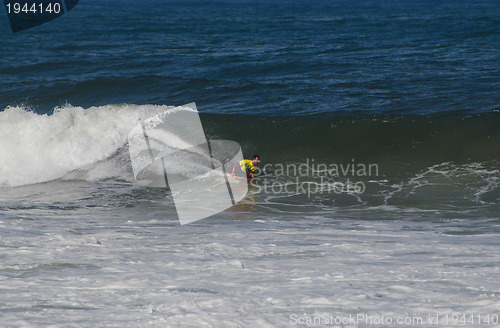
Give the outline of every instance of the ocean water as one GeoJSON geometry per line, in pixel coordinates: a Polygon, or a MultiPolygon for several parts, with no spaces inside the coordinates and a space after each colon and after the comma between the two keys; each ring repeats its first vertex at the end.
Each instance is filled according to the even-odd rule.
{"type": "Polygon", "coordinates": [[[500,4],[496,1],[187,1],[81,0],[72,11],[55,20],[22,32],[12,34],[3,6],[0,15],[0,327],[500,327],[500,95],[500,4]],[[196,102],[207,139],[228,139],[239,143],[246,158],[259,153],[262,162],[245,199],[224,212],[187,225],[180,225],[170,189],[144,187],[134,180],[126,136],[140,121],[190,102],[196,102]]]}

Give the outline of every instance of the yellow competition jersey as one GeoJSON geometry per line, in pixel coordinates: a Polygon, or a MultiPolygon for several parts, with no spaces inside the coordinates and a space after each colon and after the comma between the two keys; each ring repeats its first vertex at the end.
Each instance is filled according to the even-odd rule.
{"type": "Polygon", "coordinates": [[[250,171],[255,172],[257,168],[258,167],[253,166],[252,161],[247,159],[239,162],[240,167],[243,172],[246,172],[247,169],[250,169],[250,171]]]}

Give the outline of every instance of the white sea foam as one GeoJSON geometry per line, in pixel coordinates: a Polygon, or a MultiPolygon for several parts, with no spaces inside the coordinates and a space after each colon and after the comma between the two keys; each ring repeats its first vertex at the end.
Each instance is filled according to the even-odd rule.
{"type": "MultiPolygon", "coordinates": [[[[54,110],[52,115],[41,115],[22,107],[9,107],[0,113],[0,186],[18,186],[39,183],[54,180],[64,176],[71,172],[102,161],[110,157],[126,144],[128,134],[140,119],[144,119],[170,108],[166,106],[142,105],[109,105],[85,109],[68,105],[54,110]]],[[[96,178],[102,178],[108,172],[112,172],[116,168],[103,166],[89,176],[96,178]]]]}
{"type": "Polygon", "coordinates": [[[299,321],[329,318],[349,320],[350,315],[357,319],[344,325],[309,325],[313,327],[400,327],[458,326],[462,315],[473,316],[477,325],[479,317],[498,314],[497,264],[499,259],[497,235],[456,236],[436,233],[431,223],[422,232],[419,223],[347,220],[338,220],[335,226],[318,217],[323,224],[316,226],[296,215],[293,220],[276,223],[266,219],[266,229],[252,221],[242,222],[206,221],[202,224],[182,227],[147,218],[137,221],[135,208],[114,208],[119,215],[112,219],[103,208],[83,210],[78,217],[70,218],[59,212],[52,217],[27,223],[21,220],[7,220],[0,250],[0,288],[2,292],[1,315],[5,327],[74,325],[88,327],[104,324],[112,326],[191,327],[304,327],[299,321]],[[395,321],[399,318],[419,319],[417,325],[380,325],[365,323],[381,320],[382,315],[395,321]],[[89,224],[93,216],[104,217],[99,224],[89,224]],[[430,325],[429,320],[438,316],[441,324],[430,325]]]}

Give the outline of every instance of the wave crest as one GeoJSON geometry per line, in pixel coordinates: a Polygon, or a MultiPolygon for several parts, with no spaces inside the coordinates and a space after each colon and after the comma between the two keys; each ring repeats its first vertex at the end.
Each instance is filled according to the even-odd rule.
{"type": "MultiPolygon", "coordinates": [[[[109,105],[89,108],[75,107],[68,105],[54,109],[52,115],[38,114],[25,107],[9,107],[0,113],[0,185],[13,187],[50,181],[63,177],[71,172],[102,161],[110,157],[126,145],[128,133],[139,121],[172,107],[149,105],[109,105]]],[[[107,171],[112,174],[114,168],[110,167],[107,171]]],[[[102,178],[104,173],[99,173],[102,178]]]]}

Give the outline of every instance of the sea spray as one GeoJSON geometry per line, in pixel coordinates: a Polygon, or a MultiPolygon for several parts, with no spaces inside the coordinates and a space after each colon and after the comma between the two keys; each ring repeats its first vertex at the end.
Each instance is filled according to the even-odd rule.
{"type": "Polygon", "coordinates": [[[109,105],[85,109],[81,107],[75,107],[68,105],[54,110],[53,115],[38,114],[24,107],[9,107],[0,113],[0,185],[9,186],[18,186],[32,184],[54,180],[62,177],[70,172],[107,159],[127,143],[127,135],[140,119],[169,108],[165,106],[142,105],[109,105]]]}

